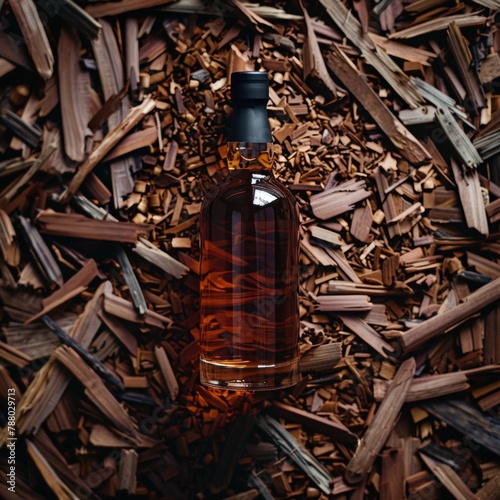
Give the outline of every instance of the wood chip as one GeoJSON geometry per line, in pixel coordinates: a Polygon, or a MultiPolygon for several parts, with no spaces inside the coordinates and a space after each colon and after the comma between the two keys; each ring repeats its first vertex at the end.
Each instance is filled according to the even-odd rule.
{"type": "Polygon", "coordinates": [[[155,346],[155,355],[158,361],[159,366],[168,388],[170,396],[172,400],[176,400],[179,392],[179,387],[167,355],[164,349],[160,346],[155,346]]]}

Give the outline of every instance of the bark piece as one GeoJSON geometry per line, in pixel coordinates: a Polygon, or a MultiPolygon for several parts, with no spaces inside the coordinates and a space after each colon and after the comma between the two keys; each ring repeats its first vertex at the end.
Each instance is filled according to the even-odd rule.
{"type": "Polygon", "coordinates": [[[355,209],[352,217],[350,231],[353,237],[360,241],[364,243],[368,242],[373,220],[373,215],[371,207],[369,203],[365,203],[365,204],[355,209]]]}
{"type": "Polygon", "coordinates": [[[42,303],[45,307],[53,303],[74,288],[82,286],[87,286],[98,274],[98,268],[96,263],[93,259],[89,259],[81,269],[74,275],[58,290],[49,296],[43,299],[42,303]]]}
{"type": "Polygon", "coordinates": [[[18,266],[20,262],[20,250],[16,232],[10,218],[4,210],[0,209],[0,251],[5,262],[12,267],[18,266]]]}
{"type": "Polygon", "coordinates": [[[481,235],[486,236],[489,234],[488,222],[484,203],[480,188],[479,176],[477,170],[473,169],[461,168],[452,158],[451,164],[455,182],[457,183],[459,195],[467,224],[468,227],[477,230],[481,235]]]}
{"type": "Polygon", "coordinates": [[[472,55],[460,30],[456,23],[452,22],[448,28],[448,36],[449,46],[454,56],[459,71],[462,77],[462,81],[470,98],[475,114],[478,115],[481,109],[485,107],[485,95],[476,72],[472,68],[472,55]]]}
{"type": "Polygon", "coordinates": [[[16,18],[22,33],[29,52],[32,58],[37,71],[44,80],[48,80],[52,75],[54,66],[54,56],[44,28],[35,4],[32,0],[19,0],[12,3],[11,8],[16,18]]]}
{"type": "Polygon", "coordinates": [[[33,223],[20,215],[17,220],[18,220],[20,231],[29,247],[31,255],[48,284],[50,289],[62,286],[63,282],[62,273],[50,250],[33,223]]]}
{"type": "Polygon", "coordinates": [[[500,331],[500,308],[497,304],[493,303],[493,305],[485,311],[484,330],[484,363],[500,363],[500,339],[497,333],[500,331]]]}
{"type": "Polygon", "coordinates": [[[105,157],[102,161],[111,161],[145,147],[152,146],[158,137],[158,130],[154,127],[147,127],[147,128],[130,134],[118,143],[105,157]]]}
{"type": "Polygon", "coordinates": [[[42,136],[42,132],[40,128],[27,122],[21,117],[9,109],[4,109],[0,115],[0,123],[11,130],[19,139],[27,145],[33,148],[37,147],[42,136]]]}
{"type": "Polygon", "coordinates": [[[455,150],[461,161],[462,166],[467,169],[472,169],[478,167],[483,161],[476,149],[466,134],[458,125],[458,124],[448,108],[437,108],[435,115],[439,124],[444,131],[451,145],[455,150]]]}
{"type": "Polygon", "coordinates": [[[456,400],[436,400],[422,405],[424,409],[460,432],[469,439],[479,444],[489,450],[496,455],[500,455],[500,425],[497,419],[483,414],[475,409],[464,401],[456,400]]]}
{"type": "Polygon", "coordinates": [[[47,211],[42,211],[37,218],[37,222],[44,234],[96,240],[111,241],[126,243],[137,243],[139,234],[150,229],[145,225],[138,225],[133,223],[91,219],[79,214],[70,214],[47,211]]]}
{"type": "MultiPolygon", "coordinates": [[[[50,330],[39,324],[33,324],[25,326],[17,323],[12,324],[1,328],[1,332],[5,337],[8,344],[18,349],[33,359],[38,359],[50,356],[52,352],[60,343],[50,330]]],[[[69,333],[76,319],[75,314],[58,319],[58,323],[65,332],[69,333]]]]}
{"type": "Polygon", "coordinates": [[[0,358],[8,363],[18,367],[23,368],[29,364],[32,360],[32,358],[21,351],[7,344],[0,340],[0,358]]]}
{"type": "Polygon", "coordinates": [[[353,209],[356,203],[369,197],[372,193],[365,188],[366,185],[364,181],[356,181],[352,180],[311,196],[311,207],[315,215],[321,219],[329,219],[353,209]]]}
{"type": "Polygon", "coordinates": [[[425,464],[427,465],[433,474],[455,499],[460,500],[474,500],[477,498],[467,486],[460,477],[449,465],[440,463],[422,453],[420,455],[425,464]]]}
{"type": "Polygon", "coordinates": [[[144,294],[128,257],[123,247],[121,245],[116,247],[116,254],[117,260],[120,266],[134,304],[139,314],[140,315],[144,315],[148,309],[144,294]]]}
{"type": "Polygon", "coordinates": [[[58,498],[64,499],[77,500],[78,497],[73,493],[57,474],[48,460],[44,456],[35,444],[31,440],[26,440],[26,444],[28,453],[35,464],[46,483],[58,498]]]}
{"type": "Polygon", "coordinates": [[[76,341],[67,335],[63,329],[54,321],[48,316],[44,315],[41,319],[45,325],[49,327],[58,337],[62,344],[73,349],[80,357],[88,365],[102,378],[123,392],[124,388],[122,382],[93,354],[76,341]]]}
{"type": "Polygon", "coordinates": [[[467,13],[465,14],[460,14],[440,17],[440,18],[430,20],[395,32],[388,36],[392,39],[407,39],[446,29],[454,22],[459,28],[475,26],[480,26],[486,23],[488,18],[480,15],[467,13]]]}
{"type": "Polygon", "coordinates": [[[372,309],[372,304],[368,295],[350,295],[348,296],[316,296],[315,301],[317,304],[316,308],[321,311],[336,312],[353,312],[368,311],[372,309]]]}
{"type": "Polygon", "coordinates": [[[381,285],[374,285],[362,283],[353,283],[346,281],[335,280],[337,281],[329,281],[328,286],[328,293],[333,294],[344,294],[348,295],[357,294],[365,294],[372,297],[384,297],[403,294],[406,295],[412,295],[412,290],[408,286],[401,282],[396,282],[391,288],[381,285]]]}
{"type": "Polygon", "coordinates": [[[393,500],[405,497],[403,450],[399,448],[382,451],[381,460],[380,496],[380,500],[393,500]]]}
{"type": "Polygon", "coordinates": [[[329,75],[311,20],[306,10],[301,4],[306,26],[307,33],[306,40],[304,44],[303,69],[303,77],[305,82],[312,85],[316,83],[320,86],[319,88],[325,91],[334,97],[337,97],[337,87],[329,75]]]}
{"type": "Polygon", "coordinates": [[[300,357],[300,371],[303,373],[328,371],[342,358],[342,344],[339,342],[333,342],[329,344],[324,344],[310,349],[300,357]]]}
{"type": "Polygon", "coordinates": [[[92,134],[88,126],[92,113],[90,106],[90,77],[88,72],[83,70],[80,65],[80,58],[81,46],[80,39],[75,29],[68,27],[63,27],[59,38],[58,53],[59,61],[66,61],[59,69],[59,86],[65,151],[67,156],[74,162],[83,162],[87,152],[87,140],[92,134]]]}
{"type": "Polygon", "coordinates": [[[96,38],[102,28],[99,22],[91,16],[76,3],[72,0],[55,0],[56,5],[46,2],[40,2],[39,5],[50,17],[56,15],[66,22],[68,26],[73,26],[83,35],[89,38],[96,38]]]}
{"type": "Polygon", "coordinates": [[[409,358],[399,368],[393,381],[392,390],[388,391],[367,431],[360,442],[354,455],[348,464],[345,475],[346,480],[353,484],[362,481],[366,476],[370,470],[375,460],[385,443],[396,421],[405,399],[415,372],[416,364],[414,358],[409,358]]]}
{"type": "Polygon", "coordinates": [[[160,370],[167,385],[171,399],[174,401],[176,400],[179,393],[179,387],[177,381],[167,354],[164,349],[160,346],[155,346],[155,354],[160,370]]]}
{"type": "Polygon", "coordinates": [[[138,455],[136,451],[132,449],[129,450],[123,449],[120,454],[120,460],[118,474],[118,484],[117,489],[120,491],[124,491],[129,494],[134,494],[136,491],[136,485],[137,481],[136,479],[138,460],[138,455]]]}
{"type": "Polygon", "coordinates": [[[311,455],[301,447],[291,434],[286,431],[276,420],[266,415],[267,416],[259,416],[256,421],[256,425],[269,435],[269,436],[283,452],[287,454],[296,464],[321,490],[325,495],[329,495],[331,491],[330,483],[332,480],[329,470],[319,462],[311,455]]]}
{"type": "MultiPolygon", "coordinates": [[[[406,396],[405,402],[410,402],[423,401],[455,393],[466,391],[469,387],[469,378],[484,373],[497,371],[496,365],[487,365],[476,369],[466,370],[449,373],[424,376],[414,379],[406,396]]],[[[374,397],[376,401],[381,401],[385,396],[387,389],[392,382],[390,381],[383,381],[376,378],[374,381],[374,397]]]]}
{"type": "MultiPolygon", "coordinates": [[[[124,70],[122,62],[122,54],[116,37],[111,24],[101,18],[102,31],[97,40],[92,41],[92,47],[94,52],[103,94],[105,100],[113,110],[107,118],[109,130],[115,129],[125,120],[130,112],[131,105],[127,95],[128,88],[124,80],[124,70]]],[[[133,191],[133,181],[131,171],[131,161],[126,158],[113,161],[110,165],[114,207],[119,210],[123,205],[123,198],[133,191]]],[[[110,152],[106,151],[104,156],[110,152]]]]}
{"type": "Polygon", "coordinates": [[[126,55],[125,64],[125,76],[129,79],[132,91],[135,91],[139,82],[139,75],[140,71],[139,62],[139,50],[138,31],[139,27],[138,20],[132,17],[126,19],[125,32],[125,38],[126,44],[125,57],[126,55]]]}

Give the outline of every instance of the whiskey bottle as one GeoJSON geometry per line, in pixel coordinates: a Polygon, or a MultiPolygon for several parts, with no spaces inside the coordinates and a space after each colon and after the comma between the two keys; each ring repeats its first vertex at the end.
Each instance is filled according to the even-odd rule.
{"type": "Polygon", "coordinates": [[[200,278],[201,319],[200,348],[200,377],[203,384],[224,389],[243,390],[270,390],[294,385],[299,379],[298,337],[299,333],[298,292],[298,211],[293,195],[273,176],[273,154],[272,139],[266,108],[269,93],[267,72],[235,72],[231,78],[231,93],[233,112],[227,147],[228,176],[224,182],[206,195],[202,205],[200,219],[201,257],[200,278]]]}

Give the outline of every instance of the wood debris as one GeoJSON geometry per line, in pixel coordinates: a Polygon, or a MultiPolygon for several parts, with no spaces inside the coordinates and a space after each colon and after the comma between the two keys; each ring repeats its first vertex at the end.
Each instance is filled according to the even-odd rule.
{"type": "Polygon", "coordinates": [[[390,111],[380,100],[380,99],[366,83],[362,78],[358,72],[346,58],[340,49],[334,48],[327,61],[330,69],[354,95],[377,122],[380,127],[387,135],[401,154],[411,162],[418,165],[431,158],[429,154],[413,135],[394,117],[390,111]]]}
{"type": "Polygon", "coordinates": [[[315,215],[321,219],[329,219],[339,215],[349,210],[353,210],[356,203],[369,197],[372,193],[365,189],[365,185],[364,181],[353,182],[349,181],[332,188],[311,196],[311,207],[315,215]]]}
{"type": "Polygon", "coordinates": [[[341,348],[341,343],[337,342],[334,342],[329,344],[325,344],[309,349],[305,354],[301,356],[300,365],[301,370],[303,373],[314,372],[323,372],[333,368],[337,362],[341,359],[342,355],[341,348]]]}
{"type": "Polygon", "coordinates": [[[92,151],[88,157],[80,167],[75,175],[72,179],[67,189],[61,197],[61,203],[65,203],[69,201],[73,195],[77,192],[86,177],[92,170],[119,141],[146,115],[155,108],[155,103],[151,100],[145,100],[142,104],[132,109],[123,122],[110,132],[100,144],[92,151]]]}
{"type": "Polygon", "coordinates": [[[171,0],[120,0],[115,2],[105,2],[95,5],[89,5],[86,9],[87,13],[97,18],[122,14],[142,9],[147,9],[164,5],[173,1],[171,0]]]}
{"type": "Polygon", "coordinates": [[[416,365],[414,358],[409,358],[400,367],[394,379],[390,390],[388,391],[366,433],[359,444],[354,455],[347,466],[346,473],[346,478],[350,483],[362,481],[369,472],[378,454],[383,447],[388,437],[401,409],[409,389],[416,365]]]}
{"type": "Polygon", "coordinates": [[[103,220],[97,221],[78,214],[66,214],[49,211],[43,211],[37,217],[37,222],[40,227],[42,233],[52,235],[97,240],[114,241],[132,243],[136,243],[140,233],[148,232],[151,229],[145,225],[137,225],[133,223],[109,221],[103,220]]]}
{"type": "Polygon", "coordinates": [[[378,70],[382,76],[408,105],[413,108],[417,107],[423,100],[418,91],[405,73],[394,62],[387,53],[383,51],[379,51],[370,38],[364,33],[355,17],[351,16],[348,10],[340,0],[320,0],[327,12],[334,21],[339,29],[350,39],[361,52],[366,61],[378,70]]]}
{"type": "Polygon", "coordinates": [[[475,499],[476,497],[456,472],[447,464],[442,464],[421,453],[421,457],[424,462],[439,481],[448,491],[454,498],[466,500],[466,499],[471,500],[475,499]]]}
{"type": "Polygon", "coordinates": [[[121,450],[118,477],[118,483],[117,490],[126,492],[128,494],[134,494],[136,491],[136,479],[137,473],[138,455],[135,450],[131,449],[132,450],[121,450]]]}
{"type": "Polygon", "coordinates": [[[73,0],[55,0],[56,4],[52,6],[49,4],[43,3],[39,5],[49,16],[57,15],[70,26],[75,26],[78,31],[83,35],[89,38],[96,38],[101,30],[101,24],[83,9],[73,0]]]}
{"type": "Polygon", "coordinates": [[[464,302],[448,310],[429,319],[401,334],[401,343],[405,351],[409,351],[438,335],[445,333],[455,326],[460,324],[489,305],[497,302],[500,298],[500,292],[497,280],[494,280],[467,297],[464,302]]]}
{"type": "Polygon", "coordinates": [[[495,454],[499,455],[500,431],[500,426],[497,419],[483,414],[463,401],[457,400],[452,400],[448,401],[436,401],[425,403],[424,408],[432,414],[437,416],[446,423],[462,431],[467,433],[468,438],[475,442],[480,444],[495,454]]]}
{"type": "Polygon", "coordinates": [[[81,68],[79,60],[81,49],[81,42],[76,30],[69,28],[62,28],[58,49],[58,59],[66,62],[59,70],[60,107],[61,105],[65,152],[69,159],[75,162],[82,162],[87,154],[87,138],[92,135],[88,125],[92,115],[90,91],[91,89],[89,73],[81,68]]]}
{"type": "Polygon", "coordinates": [[[300,447],[299,443],[284,429],[275,420],[268,416],[262,416],[257,419],[256,423],[276,444],[279,448],[307,474],[320,489],[324,494],[330,494],[330,486],[331,478],[328,470],[311,455],[300,447]]]}
{"type": "MultiPolygon", "coordinates": [[[[499,1],[473,0],[266,2],[178,0],[0,1],[0,182],[0,420],[5,421],[8,388],[16,389],[17,493],[24,498],[223,498],[228,499],[321,498],[497,498],[500,478],[498,411],[500,407],[500,314],[498,284],[500,277],[500,72],[499,1]],[[290,188],[300,211],[300,280],[299,293],[301,380],[294,388],[269,393],[214,391],[199,385],[199,218],[203,197],[226,178],[226,140],[231,114],[229,74],[246,68],[268,71],[270,84],[269,118],[274,140],[275,175],[290,188]]],[[[9,498],[5,462],[0,468],[0,496],[9,498]]],[[[0,444],[6,444],[7,428],[0,429],[0,444]]]]}
{"type": "Polygon", "coordinates": [[[50,44],[35,3],[33,0],[21,0],[18,2],[14,2],[10,6],[12,9],[26,44],[28,51],[39,74],[45,80],[47,80],[53,75],[54,57],[50,44]]]}
{"type": "Polygon", "coordinates": [[[307,30],[307,34],[304,46],[303,69],[304,67],[304,81],[313,80],[319,80],[318,84],[323,87],[323,92],[328,96],[332,95],[337,96],[337,88],[328,72],[326,65],[324,61],[312,22],[306,10],[303,7],[304,17],[307,30]]]}
{"type": "Polygon", "coordinates": [[[27,449],[28,453],[42,476],[49,487],[58,498],[65,498],[76,499],[76,497],[68,486],[66,486],[62,479],[58,475],[48,460],[43,455],[36,445],[29,440],[26,440],[27,449]]]}

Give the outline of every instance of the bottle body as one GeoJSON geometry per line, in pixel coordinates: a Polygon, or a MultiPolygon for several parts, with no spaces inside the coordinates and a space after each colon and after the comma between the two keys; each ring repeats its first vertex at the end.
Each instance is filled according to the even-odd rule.
{"type": "Polygon", "coordinates": [[[200,372],[201,381],[206,385],[229,389],[267,390],[294,385],[299,379],[298,350],[299,319],[298,310],[298,216],[296,203],[290,192],[272,176],[271,144],[246,144],[230,143],[228,156],[229,174],[226,182],[207,195],[203,203],[200,219],[201,255],[200,295],[201,299],[200,372]]]}

